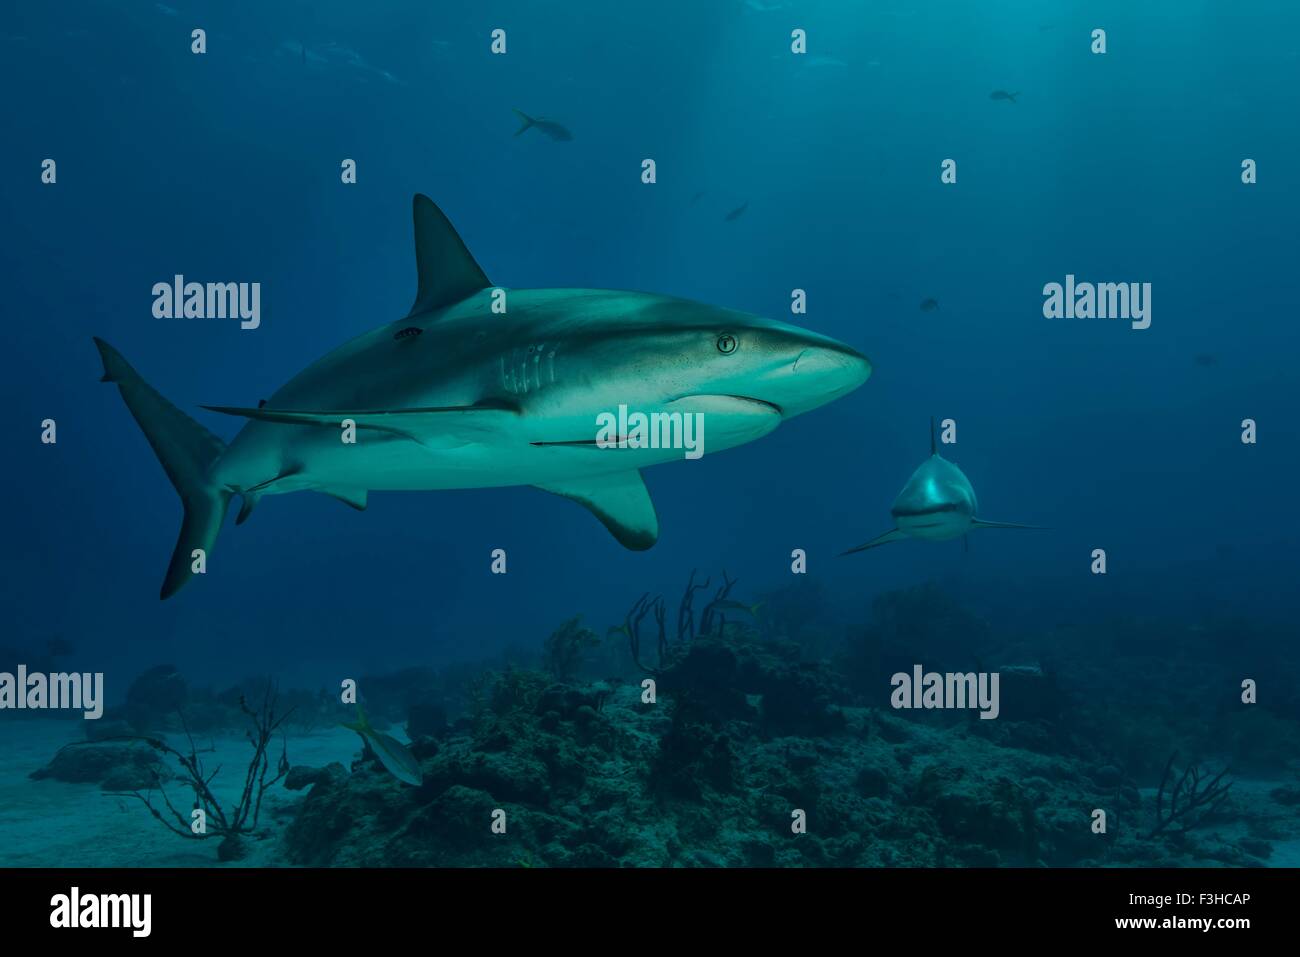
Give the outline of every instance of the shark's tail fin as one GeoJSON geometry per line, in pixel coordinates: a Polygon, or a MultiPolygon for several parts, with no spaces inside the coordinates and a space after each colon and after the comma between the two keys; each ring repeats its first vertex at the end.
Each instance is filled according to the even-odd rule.
{"type": "Polygon", "coordinates": [[[514,109],[513,111],[521,118],[521,125],[514,135],[517,137],[535,125],[535,119],[529,116],[520,110],[514,109]]]}
{"type": "Polygon", "coordinates": [[[214,483],[210,477],[211,465],[225,451],[225,444],[174,406],[145,382],[116,350],[101,339],[94,338],[104,365],[103,381],[116,383],[129,410],[141,428],[182,501],[184,516],[179,536],[160,593],[160,599],[167,599],[190,579],[196,550],[201,549],[206,560],[223,522],[231,495],[230,491],[214,483]]]}
{"type": "Polygon", "coordinates": [[[1008,92],[1007,97],[1013,104],[1018,102],[1016,98],[1021,94],[1017,92],[1012,93],[1008,92]]]}

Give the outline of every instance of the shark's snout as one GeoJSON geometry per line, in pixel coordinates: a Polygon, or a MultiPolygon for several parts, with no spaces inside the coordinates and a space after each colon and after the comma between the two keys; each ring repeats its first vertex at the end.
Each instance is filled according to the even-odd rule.
{"type": "Polygon", "coordinates": [[[774,399],[788,417],[821,406],[858,388],[869,378],[872,370],[870,361],[855,350],[832,339],[809,335],[792,344],[792,359],[777,369],[772,377],[771,387],[778,391],[784,400],[774,399]]]}
{"type": "Polygon", "coordinates": [[[791,373],[808,376],[822,376],[848,388],[855,388],[865,382],[872,370],[870,362],[867,358],[851,348],[839,343],[832,342],[806,347],[799,352],[791,368],[791,373]]]}

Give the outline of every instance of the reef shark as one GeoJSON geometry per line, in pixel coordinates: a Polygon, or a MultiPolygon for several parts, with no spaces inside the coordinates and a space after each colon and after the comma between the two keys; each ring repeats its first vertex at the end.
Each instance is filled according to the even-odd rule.
{"type": "Polygon", "coordinates": [[[982,520],[976,517],[978,506],[973,487],[961,469],[937,454],[933,417],[930,424],[930,457],[916,469],[894,501],[890,511],[896,523],[894,528],[867,542],[841,553],[847,555],[910,538],[929,540],[947,540],[961,536],[976,528],[1004,528],[1037,529],[1042,527],[982,520]]]}
{"type": "Polygon", "coordinates": [[[758,439],[788,419],[845,395],[864,383],[872,370],[868,360],[849,346],[811,331],[745,313],[661,295],[594,289],[507,289],[491,284],[446,217],[428,197],[413,197],[418,292],[410,312],[335,349],[299,373],[258,407],[204,406],[249,421],[228,445],[163,398],[108,343],[96,338],[107,382],[115,383],[181,498],[185,518],[159,596],[169,598],[205,566],[233,496],[242,497],[237,524],[246,520],[262,495],[317,491],[364,510],[370,490],[427,490],[532,485],[568,498],[588,508],[627,549],[647,549],[658,539],[659,521],[639,469],[683,457],[681,449],[613,446],[598,442],[598,421],[624,407],[665,416],[697,416],[707,427],[707,451],[716,452],[758,439]]]}

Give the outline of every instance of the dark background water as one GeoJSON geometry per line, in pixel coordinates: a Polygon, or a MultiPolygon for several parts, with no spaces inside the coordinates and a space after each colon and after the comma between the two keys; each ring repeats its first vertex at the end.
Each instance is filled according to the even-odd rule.
{"type": "Polygon", "coordinates": [[[791,549],[807,549],[810,571],[854,616],[882,589],[937,578],[973,604],[1025,627],[1129,612],[1193,618],[1230,611],[1280,623],[1295,616],[1295,294],[1300,17],[1292,3],[757,3],[197,3],[177,1],[11,7],[0,26],[0,75],[6,102],[0,184],[7,357],[0,387],[7,425],[0,611],[12,645],[63,634],[80,647],[71,668],[108,671],[111,698],[139,668],[164,660],[218,682],[261,671],[308,682],[538,643],[559,620],[580,610],[602,630],[645,590],[677,593],[691,567],[732,573],[747,591],[788,581],[791,549]],[[420,190],[442,205],[491,279],[509,287],[586,286],[661,291],[788,320],[790,289],[809,290],[808,324],[869,354],[876,370],[864,388],[741,449],[648,471],[663,533],[650,553],[625,552],[579,507],[530,488],[374,495],[365,514],[318,495],[268,496],[248,525],[223,531],[206,576],[163,605],[156,594],[180,519],[177,499],[114,388],[102,384],[92,334],[109,339],[161,393],[227,439],[239,424],[195,409],[200,404],[251,405],[343,340],[405,314],[415,293],[409,197],[420,190]],[[836,553],[887,529],[890,500],[926,453],[929,416],[956,418],[960,443],[946,453],[971,477],[985,518],[1051,526],[1050,532],[977,532],[970,545],[907,543],[839,560],[836,553]],[[1041,287],[1070,273],[1082,280],[1153,283],[1153,325],[1043,319],[1041,287]],[[151,287],[178,272],[193,280],[262,282],[263,324],[153,319],[151,287]],[[564,122],[573,142],[514,135],[514,107],[564,122]],[[809,30],[809,57],[788,53],[792,27],[809,30]],[[508,549],[510,574],[489,575],[489,551],[508,549]],[[489,55],[489,32],[508,30],[509,54],[489,55]],[[1091,28],[1108,29],[1109,53],[1089,53],[1091,28]],[[1108,550],[1109,575],[1088,573],[1094,547],[1108,550]],[[208,30],[208,54],[189,53],[192,27],[208,30]],[[39,444],[43,418],[58,420],[58,445],[39,444]],[[343,158],[358,160],[358,185],[338,182],[343,158]],[[939,184],[940,162],[958,160],[958,185],[939,184]],[[58,185],[39,183],[43,158],[58,160],[58,185]],[[1244,157],[1259,161],[1259,184],[1240,184],[1244,157]],[[1259,444],[1239,442],[1244,417],[1259,421],[1259,444]],[[644,157],[657,159],[658,184],[639,181],[644,157]],[[993,89],[1020,91],[1017,104],[989,100],[993,89]]]}

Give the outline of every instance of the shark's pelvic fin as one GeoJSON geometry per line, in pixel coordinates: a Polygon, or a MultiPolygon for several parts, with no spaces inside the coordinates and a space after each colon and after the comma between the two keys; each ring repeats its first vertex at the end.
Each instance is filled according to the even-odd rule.
{"type": "Polygon", "coordinates": [[[630,471],[585,478],[568,480],[557,484],[537,486],[543,490],[566,497],[588,508],[605,526],[624,547],[633,550],[645,550],[654,545],[658,538],[659,526],[654,506],[640,472],[630,471]]]}
{"type": "Polygon", "coordinates": [[[909,536],[895,528],[865,543],[842,552],[841,556],[859,552],[894,542],[905,540],[909,536]]]}
{"type": "Polygon", "coordinates": [[[418,281],[417,296],[409,315],[416,315],[458,302],[491,284],[445,215],[426,195],[415,194],[413,204],[414,234],[418,281]]]}
{"type": "Polygon", "coordinates": [[[316,490],[348,505],[357,511],[364,511],[368,505],[368,491],[364,489],[336,488],[320,488],[316,490]]]}
{"type": "Polygon", "coordinates": [[[1045,527],[1039,526],[1022,524],[987,521],[980,519],[974,518],[970,521],[972,526],[978,528],[1002,528],[1017,529],[1040,530],[1049,530],[1045,527]]]}
{"type": "Polygon", "coordinates": [[[116,383],[129,410],[141,428],[182,501],[184,513],[181,529],[160,593],[160,599],[167,599],[190,580],[196,550],[201,550],[206,562],[226,514],[231,495],[229,490],[213,483],[209,477],[210,467],[226,449],[224,443],[174,406],[146,383],[113,347],[100,339],[94,338],[105,368],[102,381],[116,383]]]}

